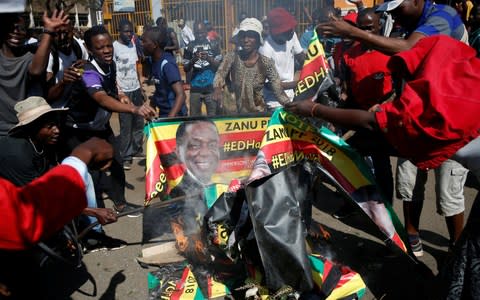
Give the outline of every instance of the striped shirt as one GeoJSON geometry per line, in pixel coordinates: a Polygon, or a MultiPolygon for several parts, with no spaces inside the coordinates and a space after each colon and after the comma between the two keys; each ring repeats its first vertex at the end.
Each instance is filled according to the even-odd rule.
{"type": "Polygon", "coordinates": [[[427,0],[424,7],[421,18],[414,32],[418,32],[426,36],[430,36],[440,34],[444,34],[461,41],[468,42],[468,37],[466,29],[460,17],[457,13],[455,9],[447,5],[442,5],[433,3],[427,0]]]}

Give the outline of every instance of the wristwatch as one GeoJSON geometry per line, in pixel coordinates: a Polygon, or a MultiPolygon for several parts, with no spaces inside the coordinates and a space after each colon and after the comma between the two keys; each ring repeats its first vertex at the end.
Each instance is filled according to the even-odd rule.
{"type": "Polygon", "coordinates": [[[53,37],[57,36],[57,32],[49,30],[44,28],[42,31],[42,33],[50,35],[53,37]]]}

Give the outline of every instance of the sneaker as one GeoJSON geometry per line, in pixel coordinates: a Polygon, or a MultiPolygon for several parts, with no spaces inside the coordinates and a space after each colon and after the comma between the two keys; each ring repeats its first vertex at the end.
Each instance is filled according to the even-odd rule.
{"type": "Polygon", "coordinates": [[[418,234],[412,234],[414,235],[409,234],[408,237],[409,243],[413,253],[416,257],[420,257],[423,256],[423,249],[421,240],[418,234]]]}
{"type": "MultiPolygon", "coordinates": [[[[122,213],[137,209],[138,208],[141,206],[136,206],[126,203],[128,204],[126,204],[119,206],[113,205],[114,210],[118,213],[122,213]]],[[[138,217],[142,215],[142,212],[138,211],[134,211],[136,212],[128,213],[128,215],[126,216],[133,218],[138,217]]]]}
{"type": "Polygon", "coordinates": [[[106,250],[111,251],[120,249],[126,247],[127,243],[125,241],[107,236],[105,233],[96,232],[91,230],[82,241],[84,253],[91,253],[99,251],[106,250]]]}
{"type": "Polygon", "coordinates": [[[132,166],[132,162],[130,161],[124,161],[123,165],[123,169],[126,170],[131,170],[132,166]]]}

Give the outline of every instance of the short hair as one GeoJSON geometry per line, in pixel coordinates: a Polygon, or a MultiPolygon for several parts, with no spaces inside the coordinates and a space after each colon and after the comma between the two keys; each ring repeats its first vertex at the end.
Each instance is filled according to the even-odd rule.
{"type": "Polygon", "coordinates": [[[374,7],[370,7],[372,8],[365,8],[359,11],[357,17],[357,23],[359,19],[365,17],[365,16],[370,15],[374,16],[378,13],[376,13],[376,8],[374,7]]]}
{"type": "Polygon", "coordinates": [[[123,27],[128,25],[133,27],[133,25],[131,21],[127,19],[124,19],[120,20],[120,21],[118,25],[118,30],[121,30],[123,27]]]}
{"type": "Polygon", "coordinates": [[[163,17],[159,17],[155,20],[157,21],[155,22],[157,26],[161,26],[159,25],[161,24],[165,21],[166,23],[166,19],[163,17]]]}
{"type": "Polygon", "coordinates": [[[155,43],[163,50],[166,45],[167,41],[167,30],[159,27],[150,27],[149,29],[148,27],[144,34],[155,43]]]}
{"type": "Polygon", "coordinates": [[[88,29],[84,34],[84,39],[87,49],[91,50],[93,46],[92,43],[93,36],[94,37],[98,35],[105,34],[110,36],[110,34],[106,28],[102,25],[96,25],[88,29]]]}
{"type": "Polygon", "coordinates": [[[201,122],[210,123],[215,129],[217,133],[218,134],[219,134],[218,129],[213,121],[207,118],[199,118],[201,119],[191,120],[185,121],[181,123],[177,129],[176,134],[176,141],[177,147],[185,145],[186,141],[185,137],[187,132],[188,127],[189,127],[196,124],[201,122]]]}

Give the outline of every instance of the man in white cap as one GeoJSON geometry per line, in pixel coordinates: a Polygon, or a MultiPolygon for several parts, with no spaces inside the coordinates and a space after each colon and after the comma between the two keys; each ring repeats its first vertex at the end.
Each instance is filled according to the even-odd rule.
{"type": "MultiPolygon", "coordinates": [[[[463,42],[468,42],[468,34],[461,18],[453,8],[447,5],[436,4],[429,0],[394,0],[383,3],[376,11],[388,11],[392,16],[407,32],[407,39],[390,38],[372,34],[351,25],[339,19],[334,18],[331,22],[320,24],[318,28],[323,34],[347,37],[369,45],[373,48],[387,54],[395,54],[402,51],[411,49],[419,40],[425,37],[441,34],[447,35],[463,42]]],[[[463,229],[464,215],[464,201],[463,188],[468,171],[455,161],[447,160],[435,171],[438,212],[445,217],[450,239],[450,248],[455,243],[463,229]]],[[[419,235],[419,223],[424,197],[424,187],[427,177],[425,172],[418,171],[414,165],[406,160],[399,160],[397,168],[397,198],[403,199],[405,225],[411,247],[416,256],[423,256],[422,244],[419,235]]]]}

